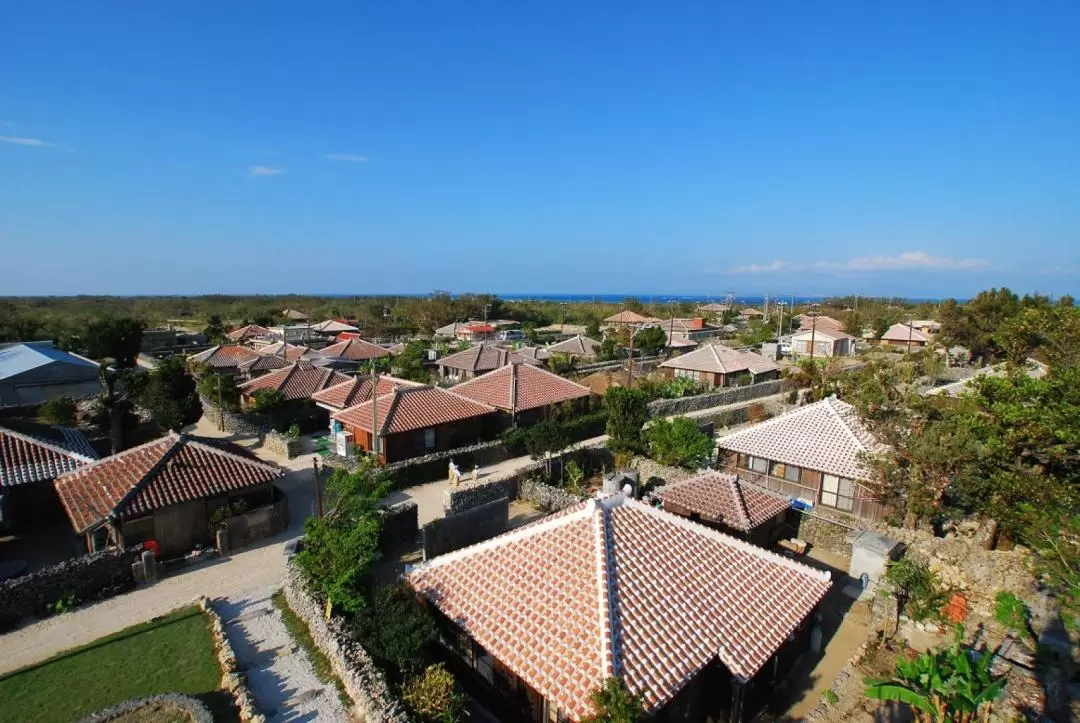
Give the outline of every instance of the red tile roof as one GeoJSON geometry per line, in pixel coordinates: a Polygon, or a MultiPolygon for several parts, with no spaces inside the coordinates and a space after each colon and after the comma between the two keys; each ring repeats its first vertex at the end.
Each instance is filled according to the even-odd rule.
{"type": "Polygon", "coordinates": [[[250,324],[233,330],[227,333],[227,337],[233,341],[241,341],[250,338],[269,335],[270,331],[265,327],[255,324],[250,324]]]}
{"type": "Polygon", "coordinates": [[[473,372],[484,372],[499,368],[514,361],[523,362],[534,365],[541,365],[539,361],[523,357],[501,347],[482,345],[478,345],[438,360],[437,366],[473,372]]]}
{"type": "Polygon", "coordinates": [[[317,367],[308,362],[297,362],[287,367],[255,379],[239,386],[240,391],[247,397],[261,390],[279,390],[287,400],[308,399],[316,392],[338,384],[350,381],[350,377],[327,368],[317,367]]]}
{"type": "Polygon", "coordinates": [[[189,360],[214,368],[237,368],[244,363],[253,361],[260,356],[250,348],[234,345],[218,345],[189,357],[189,360]]]}
{"type": "Polygon", "coordinates": [[[361,339],[349,339],[326,347],[321,350],[321,355],[328,359],[335,359],[351,361],[364,361],[376,358],[389,357],[391,353],[384,348],[361,339]]]}
{"type": "Polygon", "coordinates": [[[0,426],[0,488],[53,479],[64,473],[95,461],[99,457],[82,433],[72,428],[33,424],[19,424],[20,430],[0,426]]]}
{"type": "Polygon", "coordinates": [[[646,711],[654,711],[671,699],[694,675],[717,657],[739,680],[748,680],[765,664],[828,592],[830,575],[668,513],[618,495],[587,502],[533,524],[421,564],[406,576],[407,581],[494,657],[575,720],[593,711],[589,696],[611,674],[623,677],[631,691],[643,695],[646,711]]]}
{"type": "Polygon", "coordinates": [[[458,331],[460,332],[477,333],[487,333],[494,332],[496,328],[495,326],[488,324],[472,324],[461,327],[458,331]]]}
{"type": "Polygon", "coordinates": [[[719,437],[717,443],[720,448],[773,461],[819,471],[857,481],[869,479],[870,473],[862,459],[865,453],[883,453],[887,449],[877,441],[857,416],[852,406],[832,396],[736,432],[719,437]]]}
{"type": "Polygon", "coordinates": [[[174,504],[221,495],[264,484],[282,476],[282,471],[275,466],[261,462],[238,447],[219,441],[186,436],[170,432],[167,436],[88,465],[57,478],[54,485],[76,532],[82,533],[108,516],[122,519],[142,516],[174,504]]]}
{"type": "Polygon", "coordinates": [[[660,367],[712,373],[730,374],[745,371],[756,374],[779,370],[780,366],[771,360],[752,352],[735,350],[721,344],[707,344],[695,350],[661,363],[660,367]]]}
{"type": "Polygon", "coordinates": [[[289,366],[289,363],[280,357],[272,355],[260,354],[257,359],[242,363],[238,368],[247,374],[252,375],[253,372],[260,372],[277,370],[289,366]]]}
{"type": "Polygon", "coordinates": [[[284,357],[286,361],[291,362],[297,361],[314,352],[308,346],[289,344],[284,342],[278,342],[265,346],[257,351],[264,356],[275,356],[280,358],[282,355],[282,349],[284,345],[284,357]]]}
{"type": "Polygon", "coordinates": [[[663,501],[697,514],[704,520],[720,523],[730,528],[748,532],[791,507],[791,500],[781,495],[755,487],[731,474],[712,471],[663,487],[652,495],[663,501]]]}
{"type": "Polygon", "coordinates": [[[567,354],[572,356],[595,357],[598,349],[601,344],[597,341],[588,337],[578,335],[571,338],[555,344],[546,347],[546,351],[550,354],[558,353],[567,354]]]}
{"type": "Polygon", "coordinates": [[[604,319],[605,322],[615,324],[642,324],[647,323],[652,320],[651,317],[647,317],[626,308],[625,310],[604,319]]]}
{"type": "Polygon", "coordinates": [[[513,363],[453,387],[455,393],[511,413],[542,407],[589,396],[591,392],[588,388],[543,369],[520,363],[513,363]]]}
{"type": "MultiPolygon", "coordinates": [[[[329,387],[313,394],[311,398],[316,402],[335,409],[344,409],[368,401],[371,397],[371,383],[370,376],[364,375],[352,378],[348,381],[329,387]]],[[[378,376],[378,395],[389,394],[397,386],[408,387],[423,386],[419,383],[390,376],[378,376]]]]}
{"type": "MultiPolygon", "coordinates": [[[[380,396],[375,400],[380,436],[433,427],[465,419],[483,416],[495,412],[494,408],[438,387],[420,386],[408,388],[397,387],[391,393],[380,396]]],[[[372,427],[372,401],[370,400],[332,415],[346,425],[370,432],[372,427]]]]}

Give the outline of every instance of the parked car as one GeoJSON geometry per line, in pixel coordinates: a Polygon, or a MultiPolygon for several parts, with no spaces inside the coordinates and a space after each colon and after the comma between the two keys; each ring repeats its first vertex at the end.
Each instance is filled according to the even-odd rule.
{"type": "Polygon", "coordinates": [[[525,339],[525,333],[521,330],[505,330],[497,333],[497,339],[501,341],[516,341],[525,339]]]}

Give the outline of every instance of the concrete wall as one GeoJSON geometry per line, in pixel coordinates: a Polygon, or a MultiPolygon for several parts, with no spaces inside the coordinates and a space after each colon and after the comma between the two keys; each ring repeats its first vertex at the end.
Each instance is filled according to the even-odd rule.
{"type": "Polygon", "coordinates": [[[675,399],[658,399],[649,404],[650,415],[655,417],[681,415],[714,407],[749,401],[780,393],[784,386],[783,380],[773,380],[694,396],[675,399]]]}
{"type": "Polygon", "coordinates": [[[509,511],[509,498],[504,497],[478,505],[466,510],[434,520],[423,526],[423,547],[425,560],[475,544],[499,535],[508,529],[509,511]]]}
{"type": "Polygon", "coordinates": [[[291,609],[307,626],[314,643],[329,660],[334,673],[340,678],[361,719],[369,723],[411,723],[404,706],[387,683],[385,677],[362,646],[351,636],[339,617],[325,618],[325,601],[316,599],[307,589],[302,574],[291,558],[287,564],[283,588],[286,599],[291,609]]]}
{"type": "Polygon", "coordinates": [[[0,630],[24,618],[45,615],[47,606],[72,594],[80,602],[104,599],[130,590],[136,586],[132,566],[138,557],[132,548],[113,549],[66,561],[24,577],[0,582],[0,630]]]}

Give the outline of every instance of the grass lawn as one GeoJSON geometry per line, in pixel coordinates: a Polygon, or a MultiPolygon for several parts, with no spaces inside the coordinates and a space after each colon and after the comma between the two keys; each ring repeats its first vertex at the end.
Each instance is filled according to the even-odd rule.
{"type": "Polygon", "coordinates": [[[69,723],[95,711],[133,698],[171,692],[195,695],[225,720],[236,719],[225,694],[218,690],[221,674],[207,620],[197,607],[187,607],[146,623],[131,627],[82,647],[69,650],[43,662],[0,677],[0,723],[23,723],[27,721],[42,723],[69,723]]]}

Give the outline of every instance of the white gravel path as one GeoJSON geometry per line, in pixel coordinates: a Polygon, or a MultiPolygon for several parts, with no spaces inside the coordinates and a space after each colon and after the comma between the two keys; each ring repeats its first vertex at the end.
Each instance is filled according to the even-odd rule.
{"type": "Polygon", "coordinates": [[[342,704],[336,688],[319,680],[306,653],[289,634],[282,620],[281,612],[274,606],[271,598],[277,585],[258,589],[227,600],[215,600],[212,604],[224,621],[227,634],[261,713],[272,723],[298,723],[302,721],[348,721],[351,717],[342,704]]]}

